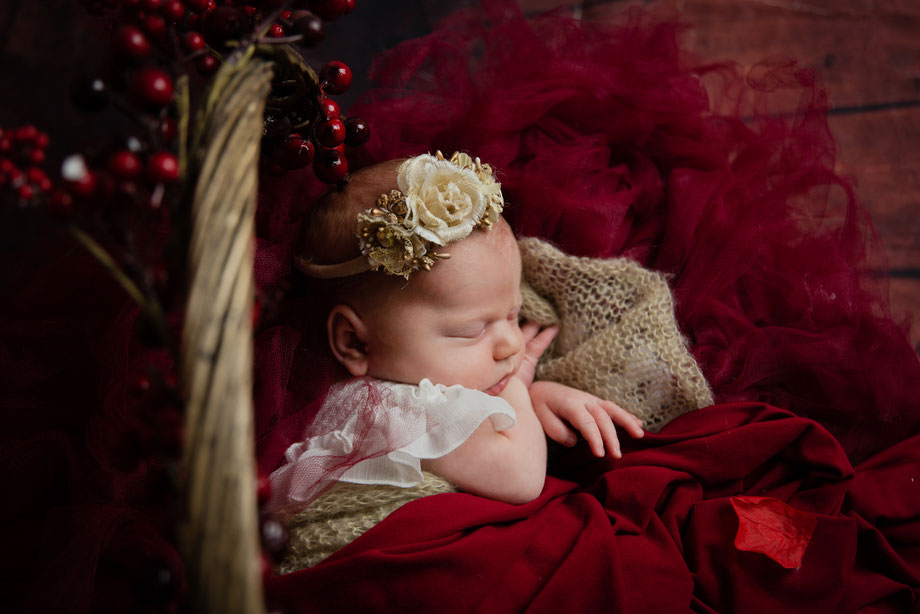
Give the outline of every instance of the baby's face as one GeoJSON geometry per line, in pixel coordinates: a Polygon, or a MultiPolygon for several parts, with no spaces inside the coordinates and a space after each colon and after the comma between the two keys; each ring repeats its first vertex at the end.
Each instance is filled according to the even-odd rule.
{"type": "Polygon", "coordinates": [[[522,334],[519,327],[521,262],[516,242],[507,224],[502,221],[490,230],[476,230],[469,237],[440,249],[451,254],[451,258],[437,262],[430,271],[421,270],[413,274],[411,282],[397,292],[395,299],[385,301],[382,308],[364,314],[370,330],[366,342],[369,375],[382,379],[414,384],[426,377],[436,384],[455,385],[498,394],[521,365],[523,354],[522,334]]]}

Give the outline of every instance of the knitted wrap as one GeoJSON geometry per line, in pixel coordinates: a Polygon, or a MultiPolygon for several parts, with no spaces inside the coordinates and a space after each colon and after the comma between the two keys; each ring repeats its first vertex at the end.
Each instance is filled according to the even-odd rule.
{"type": "Polygon", "coordinates": [[[523,268],[523,317],[544,325],[559,324],[560,332],[553,344],[544,354],[536,370],[537,379],[556,381],[615,402],[642,419],[647,430],[656,432],[676,416],[714,403],[712,393],[699,367],[688,350],[675,319],[671,293],[663,275],[643,268],[635,262],[621,258],[607,260],[569,256],[539,238],[519,239],[523,268]]]}
{"type": "Polygon", "coordinates": [[[289,549],[279,569],[279,573],[287,573],[313,566],[356,539],[402,505],[411,501],[425,496],[456,491],[455,487],[446,480],[428,472],[424,472],[421,484],[407,488],[385,485],[364,485],[339,482],[318,498],[305,510],[288,519],[288,528],[290,536],[289,549]]]}

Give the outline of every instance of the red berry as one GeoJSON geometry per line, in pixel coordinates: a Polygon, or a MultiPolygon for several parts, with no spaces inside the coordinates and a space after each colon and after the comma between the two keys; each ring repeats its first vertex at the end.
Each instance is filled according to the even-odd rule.
{"type": "Polygon", "coordinates": [[[341,113],[339,105],[334,101],[327,97],[323,97],[319,104],[320,115],[326,119],[340,119],[341,113]]]}
{"type": "Polygon", "coordinates": [[[169,103],[174,93],[174,86],[172,80],[168,74],[156,68],[146,68],[138,71],[134,76],[131,88],[134,98],[140,103],[147,107],[156,108],[162,107],[169,103]]]}
{"type": "Polygon", "coordinates": [[[34,149],[29,153],[28,159],[34,164],[41,164],[45,159],[45,154],[43,150],[39,149],[34,149]]]}
{"type": "Polygon", "coordinates": [[[176,181],[179,177],[179,165],[176,156],[168,152],[159,152],[154,154],[149,158],[147,166],[147,175],[152,181],[159,182],[171,182],[176,181]]]}
{"type": "Polygon", "coordinates": [[[81,155],[77,154],[73,154],[64,159],[61,169],[61,173],[62,177],[66,183],[71,194],[80,197],[87,197],[91,195],[95,192],[97,185],[96,177],[87,167],[85,161],[81,155]]]}
{"type": "Polygon", "coordinates": [[[163,5],[160,12],[169,20],[173,22],[178,22],[185,16],[186,9],[181,0],[167,0],[163,5]]]}
{"type": "Polygon", "coordinates": [[[5,173],[10,184],[15,185],[19,184],[23,174],[19,168],[13,166],[6,170],[5,173]]]}
{"type": "Polygon", "coordinates": [[[81,198],[87,198],[93,195],[97,187],[97,181],[95,175],[92,173],[88,173],[80,179],[67,183],[71,194],[81,198]]]}
{"type": "Polygon", "coordinates": [[[269,36],[276,38],[280,38],[285,36],[285,31],[283,26],[279,24],[273,24],[269,30],[269,36]]]}
{"type": "Polygon", "coordinates": [[[27,201],[31,200],[35,196],[35,191],[33,187],[28,184],[24,184],[19,187],[17,192],[20,199],[27,201]]]}
{"type": "Polygon", "coordinates": [[[43,149],[47,148],[49,144],[49,136],[45,133],[41,132],[36,135],[35,140],[35,144],[37,148],[43,149]]]}
{"type": "Polygon", "coordinates": [[[15,164],[10,160],[3,157],[0,161],[0,171],[8,175],[12,173],[15,168],[16,170],[15,164]]]}
{"type": "Polygon", "coordinates": [[[151,51],[151,45],[148,39],[140,29],[134,26],[128,25],[122,25],[116,31],[114,37],[114,48],[116,52],[135,60],[143,59],[149,56],[151,51]]]}
{"type": "Polygon", "coordinates": [[[363,145],[369,140],[370,132],[368,124],[362,119],[358,117],[350,117],[345,121],[346,133],[345,143],[350,146],[359,146],[363,145]]]}
{"type": "Polygon", "coordinates": [[[215,10],[217,7],[217,3],[213,0],[208,0],[205,9],[206,12],[210,12],[215,10]]]}
{"type": "Polygon", "coordinates": [[[339,151],[335,149],[322,149],[317,154],[313,164],[314,172],[318,179],[326,183],[336,183],[342,180],[348,171],[347,161],[344,155],[339,151]]]}
{"type": "Polygon", "coordinates": [[[52,181],[46,177],[38,182],[38,189],[42,192],[47,192],[51,190],[53,186],[52,181]]]}
{"type": "Polygon", "coordinates": [[[285,9],[285,10],[280,11],[280,19],[285,20],[289,20],[292,14],[292,11],[290,10],[285,9]]]}
{"type": "Polygon", "coordinates": [[[47,178],[47,177],[43,170],[34,166],[27,169],[26,174],[26,178],[29,183],[36,184],[40,183],[47,178]]]}
{"type": "Polygon", "coordinates": [[[182,40],[184,49],[189,53],[195,52],[205,48],[205,41],[203,36],[199,32],[190,31],[185,34],[182,40]]]}
{"type": "Polygon", "coordinates": [[[25,142],[34,140],[38,134],[36,127],[32,125],[25,125],[16,130],[14,138],[21,142],[25,142]]]}
{"type": "Polygon", "coordinates": [[[52,194],[48,201],[48,205],[51,210],[56,213],[61,214],[68,212],[72,206],[72,199],[69,193],[62,190],[58,190],[52,194]]]}
{"type": "Polygon", "coordinates": [[[191,11],[200,12],[206,10],[208,5],[208,0],[185,0],[185,4],[191,11]]]}
{"type": "Polygon", "coordinates": [[[318,125],[316,131],[316,138],[319,144],[329,148],[333,148],[344,142],[346,135],[346,131],[345,124],[339,119],[330,119],[318,125]]]}
{"type": "Polygon", "coordinates": [[[325,35],[325,27],[322,20],[311,12],[302,10],[300,11],[295,11],[292,16],[294,30],[303,37],[300,42],[303,46],[309,47],[314,45],[321,41],[325,35]]]}
{"type": "Polygon", "coordinates": [[[204,35],[210,44],[221,44],[228,40],[240,38],[247,26],[244,14],[236,8],[228,6],[223,6],[208,13],[204,21],[204,35]]]}
{"type": "Polygon", "coordinates": [[[263,514],[261,519],[260,534],[262,546],[274,562],[281,562],[287,550],[289,542],[289,534],[284,522],[280,517],[270,514],[263,514]]]}
{"type": "Polygon", "coordinates": [[[261,167],[263,171],[272,176],[277,177],[284,176],[288,171],[279,165],[273,161],[263,160],[263,166],[261,167]]]}
{"type": "Polygon", "coordinates": [[[140,160],[133,152],[126,150],[121,150],[112,155],[109,159],[107,167],[110,173],[115,177],[119,179],[128,180],[135,179],[140,175],[142,168],[140,160]]]}
{"type": "Polygon", "coordinates": [[[131,392],[133,396],[140,397],[149,392],[151,388],[151,381],[148,375],[142,374],[135,379],[131,388],[131,392]]]}
{"type": "Polygon", "coordinates": [[[334,94],[340,94],[346,91],[351,84],[352,78],[352,74],[350,68],[342,62],[337,61],[333,61],[326,64],[321,71],[320,80],[325,83],[325,91],[334,94]]]}
{"type": "Polygon", "coordinates": [[[299,135],[294,134],[273,149],[272,158],[275,163],[283,169],[290,170],[301,168],[313,161],[314,155],[314,148],[313,144],[301,138],[299,135]]]}
{"type": "Polygon", "coordinates": [[[158,15],[148,15],[143,21],[144,30],[153,38],[159,41],[164,40],[167,32],[167,25],[165,19],[158,15]]]}
{"type": "Polygon", "coordinates": [[[196,63],[196,67],[199,73],[203,76],[208,76],[216,72],[219,67],[219,63],[215,56],[211,54],[206,54],[198,59],[196,63]]]}
{"type": "Polygon", "coordinates": [[[165,117],[160,125],[160,132],[164,140],[168,143],[172,142],[176,138],[178,129],[176,120],[170,117],[165,117]]]}
{"type": "Polygon", "coordinates": [[[257,11],[257,7],[250,5],[244,5],[242,8],[247,17],[251,19],[256,15],[257,11]]]}
{"type": "Polygon", "coordinates": [[[311,0],[310,7],[313,12],[325,21],[332,21],[353,10],[355,2],[347,0],[311,0]]]}
{"type": "MultiPolygon", "coordinates": [[[[168,269],[163,265],[161,264],[154,269],[154,282],[159,287],[165,287],[168,281],[168,269]]],[[[164,374],[164,384],[168,389],[175,390],[178,386],[178,378],[175,372],[170,371],[164,374]]]]}
{"type": "Polygon", "coordinates": [[[262,505],[270,499],[272,490],[272,486],[268,476],[264,474],[260,473],[257,478],[256,483],[257,501],[259,505],[262,505]]]}
{"type": "Polygon", "coordinates": [[[141,9],[152,12],[159,10],[162,4],[162,0],[141,0],[141,9]]]}

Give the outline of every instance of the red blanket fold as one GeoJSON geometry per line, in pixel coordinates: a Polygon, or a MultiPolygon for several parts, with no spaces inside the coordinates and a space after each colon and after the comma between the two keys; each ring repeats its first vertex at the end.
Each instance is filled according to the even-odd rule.
{"type": "Polygon", "coordinates": [[[920,518],[920,438],[914,437],[853,469],[836,440],[819,424],[763,404],[740,403],[713,406],[685,416],[639,442],[630,442],[623,460],[592,459],[583,448],[561,451],[566,474],[549,478],[540,499],[519,507],[464,494],[436,495],[406,505],[356,541],[316,567],[271,580],[268,594],[292,611],[593,612],[852,612],[873,604],[874,611],[909,612],[920,606],[920,518]],[[765,554],[735,548],[739,520],[730,498],[739,495],[776,498],[815,521],[799,569],[787,569],[765,554]]]}

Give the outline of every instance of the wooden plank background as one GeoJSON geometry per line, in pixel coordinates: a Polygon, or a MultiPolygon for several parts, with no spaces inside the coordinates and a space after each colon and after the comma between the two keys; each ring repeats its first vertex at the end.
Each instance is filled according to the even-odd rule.
{"type": "Polygon", "coordinates": [[[893,316],[906,325],[911,319],[910,340],[920,356],[920,172],[917,167],[920,162],[920,2],[913,0],[657,0],[651,3],[622,0],[517,0],[525,12],[537,12],[566,5],[585,20],[598,19],[636,4],[653,9],[677,9],[693,27],[685,41],[687,49],[703,59],[736,61],[746,67],[768,57],[788,57],[818,71],[828,89],[832,107],[830,126],[839,147],[839,170],[856,178],[860,196],[867,204],[886,251],[890,273],[889,287],[893,316]]]}

